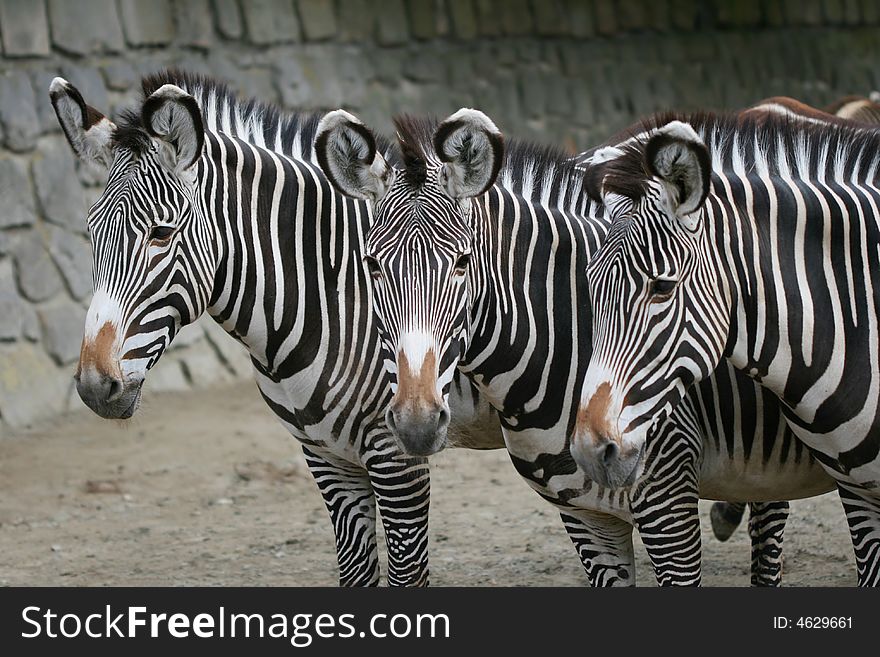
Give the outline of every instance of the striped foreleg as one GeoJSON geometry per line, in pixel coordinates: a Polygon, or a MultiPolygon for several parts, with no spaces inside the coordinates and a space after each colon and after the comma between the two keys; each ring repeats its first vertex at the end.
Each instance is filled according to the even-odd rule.
{"type": "Polygon", "coordinates": [[[784,529],[789,513],[789,502],[784,502],[750,503],[749,533],[752,547],[751,580],[752,586],[762,586],[777,587],[781,584],[783,560],[782,550],[784,529]]]}
{"type": "Polygon", "coordinates": [[[586,572],[590,585],[594,587],[635,586],[635,569],[632,536],[632,525],[611,515],[579,509],[565,509],[560,515],[586,572]]]}
{"type": "Polygon", "coordinates": [[[701,539],[698,506],[699,495],[695,459],[689,450],[683,450],[677,459],[669,458],[654,465],[650,478],[638,488],[631,501],[631,507],[635,523],[652,564],[657,581],[660,586],[699,586],[701,582],[701,539]]]}
{"type": "Polygon", "coordinates": [[[366,470],[350,464],[332,461],[303,446],[305,459],[321,493],[333,523],[339,569],[339,581],[341,586],[378,586],[380,573],[376,538],[376,505],[372,487],[366,470]]]}
{"type": "Polygon", "coordinates": [[[860,488],[838,482],[838,489],[850,530],[856,562],[859,586],[872,587],[880,587],[880,498],[860,488]]]}
{"type": "Polygon", "coordinates": [[[379,509],[385,533],[388,556],[388,581],[390,586],[427,586],[429,581],[428,554],[428,526],[430,483],[427,460],[418,458],[409,458],[398,455],[391,458],[384,458],[368,461],[367,466],[379,509]]]}

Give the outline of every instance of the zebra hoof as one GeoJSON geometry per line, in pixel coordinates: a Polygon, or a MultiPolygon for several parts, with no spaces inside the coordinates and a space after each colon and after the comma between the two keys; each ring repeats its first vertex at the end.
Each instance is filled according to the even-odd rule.
{"type": "Polygon", "coordinates": [[[729,539],[741,522],[742,514],[736,507],[725,502],[716,502],[711,505],[710,516],[711,524],[714,536],[723,543],[729,539]]]}

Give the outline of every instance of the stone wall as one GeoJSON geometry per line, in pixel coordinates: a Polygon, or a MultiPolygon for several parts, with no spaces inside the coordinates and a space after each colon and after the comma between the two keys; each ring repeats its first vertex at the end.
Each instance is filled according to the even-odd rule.
{"type": "MultiPolygon", "coordinates": [[[[76,164],[58,130],[47,96],[48,81],[60,74],[79,86],[88,103],[111,113],[133,101],[139,75],[170,65],[223,77],[242,92],[291,107],[318,109],[346,106],[380,130],[390,130],[388,118],[394,111],[449,113],[466,104],[486,110],[507,134],[557,142],[577,150],[601,140],[639,116],[659,108],[738,107],[770,95],[787,94],[817,104],[880,87],[880,2],[869,0],[335,0],[0,0],[0,427],[19,427],[78,404],[70,376],[78,353],[85,311],[91,291],[90,252],[84,221],[86,208],[99,194],[103,176],[76,164]]],[[[148,389],[184,389],[249,375],[244,354],[208,320],[185,330],[149,377],[148,389]]]]}

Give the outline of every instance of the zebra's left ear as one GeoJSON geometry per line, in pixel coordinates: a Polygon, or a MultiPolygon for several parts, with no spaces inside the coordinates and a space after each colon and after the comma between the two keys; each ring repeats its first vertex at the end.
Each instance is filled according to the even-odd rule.
{"type": "Polygon", "coordinates": [[[321,168],[333,186],[341,193],[350,197],[376,202],[384,196],[391,184],[394,172],[377,148],[375,136],[357,117],[343,110],[335,110],[325,115],[321,120],[316,131],[315,144],[315,153],[321,168]]]}
{"type": "Polygon", "coordinates": [[[142,121],[148,133],[160,143],[163,158],[167,166],[175,173],[179,175],[191,169],[201,156],[204,145],[204,127],[200,109],[194,97],[175,85],[167,84],[154,91],[145,101],[142,110],[142,121]]]}
{"type": "Polygon", "coordinates": [[[488,116],[478,110],[462,108],[442,122],[435,131],[433,141],[435,150],[439,158],[444,164],[440,172],[439,182],[451,198],[460,199],[479,196],[485,192],[494,184],[502,164],[504,153],[503,135],[488,116]]]}
{"type": "Polygon", "coordinates": [[[645,157],[648,171],[664,184],[670,210],[689,230],[695,230],[697,218],[691,215],[704,204],[709,191],[711,168],[711,160],[708,149],[703,141],[689,124],[678,121],[672,121],[658,130],[645,146],[645,157]]]}

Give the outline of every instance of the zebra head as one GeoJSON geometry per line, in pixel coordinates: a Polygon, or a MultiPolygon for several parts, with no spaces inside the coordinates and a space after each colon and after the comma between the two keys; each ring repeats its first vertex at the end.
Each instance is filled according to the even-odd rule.
{"type": "Polygon", "coordinates": [[[612,224],[606,241],[591,260],[587,272],[593,315],[593,352],[584,380],[571,448],[573,457],[594,481],[613,487],[633,484],[643,470],[644,443],[651,429],[680,401],[689,385],[711,373],[721,357],[726,334],[719,303],[706,302],[721,293],[722,285],[705,255],[704,207],[710,186],[711,162],[708,149],[690,125],[674,121],[630,142],[598,152],[586,172],[592,192],[603,204],[612,224]]]}
{"type": "Polygon", "coordinates": [[[196,196],[196,165],[203,151],[204,133],[200,110],[195,99],[176,86],[164,85],[146,98],[139,112],[132,112],[119,127],[84,101],[79,91],[65,80],[56,77],[50,85],[50,99],[69,144],[80,159],[110,168],[107,187],[88,213],[88,227],[93,253],[94,295],[87,313],[83,342],[75,377],[79,397],[97,414],[106,418],[128,418],[137,410],[147,370],[154,365],[182,325],[193,322],[207,305],[213,279],[199,276],[192,271],[213,271],[211,248],[198,250],[198,267],[194,267],[191,244],[207,232],[196,196]]]}
{"type": "Polygon", "coordinates": [[[404,116],[395,120],[402,154],[402,166],[394,168],[377,152],[373,134],[356,118],[343,111],[332,112],[323,119],[316,138],[316,154],[324,172],[341,193],[370,202],[374,210],[363,261],[373,285],[374,310],[379,321],[382,340],[388,354],[385,365],[392,379],[393,398],[386,414],[387,423],[407,452],[419,455],[433,454],[445,447],[450,416],[448,396],[455,369],[464,352],[469,329],[469,275],[472,245],[472,199],[483,194],[495,182],[504,152],[501,134],[484,113],[464,108],[439,124],[404,116]]]}

